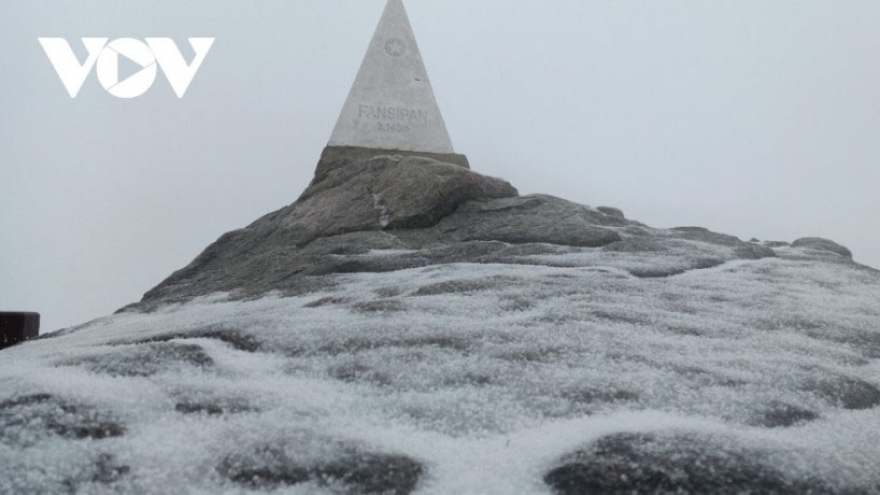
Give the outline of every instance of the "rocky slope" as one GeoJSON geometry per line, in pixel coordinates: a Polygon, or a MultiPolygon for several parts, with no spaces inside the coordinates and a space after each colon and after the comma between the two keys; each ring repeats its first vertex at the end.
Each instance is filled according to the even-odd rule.
{"type": "Polygon", "coordinates": [[[120,313],[0,353],[0,493],[421,493],[425,494],[738,493],[880,493],[880,272],[854,263],[847,249],[825,239],[805,238],[793,243],[751,242],[697,228],[656,229],[625,218],[618,209],[587,207],[549,196],[520,196],[510,184],[427,158],[389,156],[323,165],[298,202],[221,238],[194,261],[120,313]]]}
{"type": "Polygon", "coordinates": [[[299,292],[316,281],[308,278],[336,273],[381,272],[456,262],[503,263],[529,263],[526,257],[594,251],[585,248],[601,248],[614,259],[620,253],[647,253],[645,264],[628,268],[638,277],[662,277],[694,268],[707,268],[734,259],[757,259],[776,256],[771,248],[698,228],[657,230],[627,219],[616,208],[590,208],[547,195],[519,196],[515,188],[504,181],[479,175],[466,169],[427,158],[392,156],[382,156],[351,163],[342,162],[319,167],[316,178],[295,204],[261,218],[245,229],[225,234],[194,261],[145,295],[144,304],[211,294],[219,291],[251,296],[277,290],[299,292]],[[660,263],[652,253],[677,253],[660,263]],[[374,250],[387,251],[379,258],[364,256],[374,250]]]}

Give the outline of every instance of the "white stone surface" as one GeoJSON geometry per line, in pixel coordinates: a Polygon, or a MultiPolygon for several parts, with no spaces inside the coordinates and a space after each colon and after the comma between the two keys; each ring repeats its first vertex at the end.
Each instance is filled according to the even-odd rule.
{"type": "Polygon", "coordinates": [[[329,146],[352,146],[381,149],[443,153],[455,153],[434,95],[433,90],[402,0],[389,0],[353,86],[329,142],[329,146]]]}

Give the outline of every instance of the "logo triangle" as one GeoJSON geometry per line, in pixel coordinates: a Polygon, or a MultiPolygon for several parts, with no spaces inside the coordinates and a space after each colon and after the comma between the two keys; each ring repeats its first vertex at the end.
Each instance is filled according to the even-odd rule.
{"type": "Polygon", "coordinates": [[[117,68],[118,80],[123,83],[131,77],[136,75],[147,68],[141,64],[141,63],[128,57],[125,53],[120,53],[118,59],[118,66],[117,68]]]}

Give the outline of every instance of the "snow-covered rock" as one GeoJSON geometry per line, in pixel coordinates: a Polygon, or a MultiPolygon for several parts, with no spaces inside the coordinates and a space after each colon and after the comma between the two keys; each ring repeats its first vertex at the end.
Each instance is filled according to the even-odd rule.
{"type": "Polygon", "coordinates": [[[374,158],[324,175],[296,203],[220,240],[193,262],[123,312],[0,352],[0,493],[332,493],[377,494],[796,493],[880,493],[880,274],[824,243],[748,243],[700,228],[655,229],[627,219],[617,209],[591,208],[544,195],[521,197],[505,182],[418,158],[374,158]]]}
{"type": "Polygon", "coordinates": [[[822,238],[811,237],[809,238],[802,238],[797,240],[792,243],[792,246],[807,248],[819,251],[825,251],[847,257],[848,258],[852,258],[852,253],[848,248],[830,240],[822,238]]]}

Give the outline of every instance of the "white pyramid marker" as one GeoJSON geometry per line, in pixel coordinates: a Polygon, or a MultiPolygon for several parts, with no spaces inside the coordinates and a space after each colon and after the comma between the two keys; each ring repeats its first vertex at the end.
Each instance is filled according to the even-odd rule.
{"type": "Polygon", "coordinates": [[[330,140],[328,146],[346,146],[388,150],[440,153],[455,153],[438,106],[402,0],[389,0],[330,140]]]}

